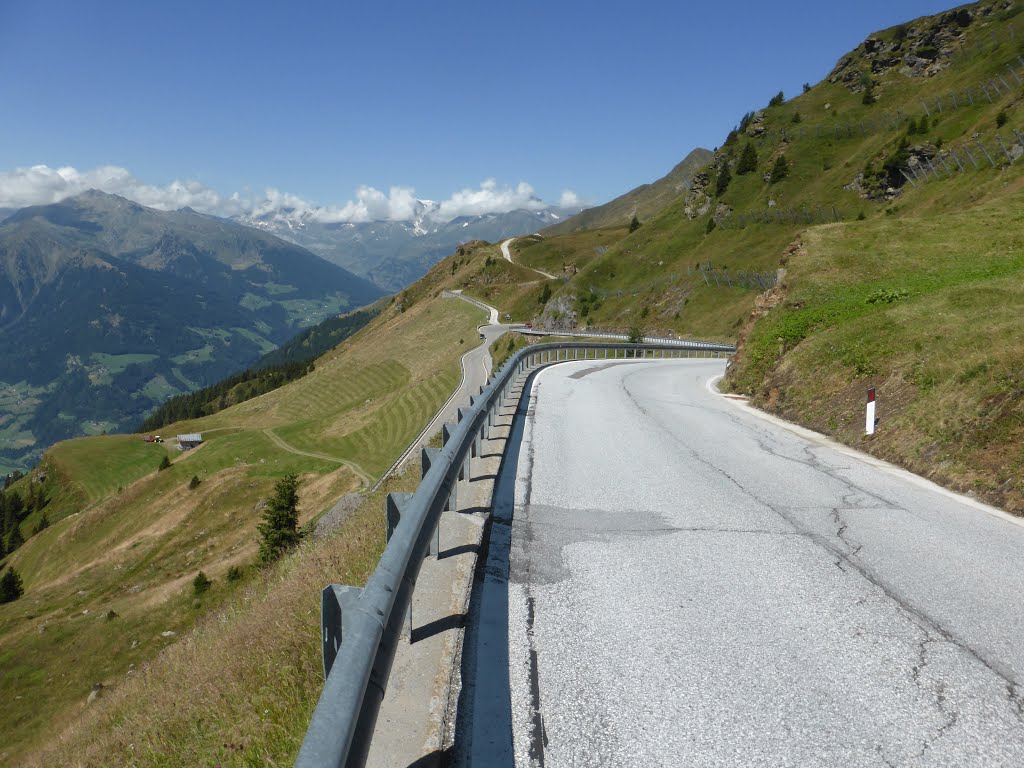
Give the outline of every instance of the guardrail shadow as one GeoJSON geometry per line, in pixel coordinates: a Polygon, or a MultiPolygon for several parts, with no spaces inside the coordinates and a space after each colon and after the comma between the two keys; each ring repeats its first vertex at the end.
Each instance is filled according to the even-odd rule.
{"type": "Polygon", "coordinates": [[[493,490],[492,511],[484,535],[473,588],[464,643],[461,670],[462,682],[451,762],[455,766],[485,766],[497,768],[514,768],[510,682],[509,678],[508,593],[512,526],[515,504],[516,477],[526,416],[534,372],[526,380],[511,426],[493,490]]]}

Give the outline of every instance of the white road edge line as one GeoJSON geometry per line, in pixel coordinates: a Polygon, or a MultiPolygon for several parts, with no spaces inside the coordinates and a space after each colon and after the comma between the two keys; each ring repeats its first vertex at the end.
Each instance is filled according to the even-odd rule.
{"type": "Polygon", "coordinates": [[[738,400],[725,396],[717,387],[717,383],[725,376],[720,374],[707,380],[706,385],[708,391],[737,408],[756,417],[769,422],[811,442],[830,449],[868,465],[909,481],[913,484],[960,502],[1020,527],[1024,527],[1024,519],[1012,515],[1005,511],[960,493],[953,491],[910,471],[841,443],[827,436],[796,424],[787,421],[753,406],[744,400],[738,400]]]}

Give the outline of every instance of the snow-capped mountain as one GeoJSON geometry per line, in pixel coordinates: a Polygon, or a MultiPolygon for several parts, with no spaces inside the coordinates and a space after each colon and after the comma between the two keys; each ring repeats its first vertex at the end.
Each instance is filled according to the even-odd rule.
{"type": "Polygon", "coordinates": [[[316,219],[315,214],[281,207],[268,214],[239,216],[236,220],[302,246],[330,261],[370,280],[387,291],[398,291],[416,280],[463,242],[479,239],[495,242],[507,237],[532,233],[578,213],[580,209],[563,209],[555,207],[458,217],[448,221],[439,220],[440,204],[427,200],[417,200],[409,220],[388,221],[325,223],[316,219]]]}

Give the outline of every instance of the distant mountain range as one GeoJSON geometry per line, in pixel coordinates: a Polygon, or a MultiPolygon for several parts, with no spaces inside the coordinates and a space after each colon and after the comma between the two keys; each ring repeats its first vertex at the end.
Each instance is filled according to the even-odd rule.
{"type": "Polygon", "coordinates": [[[696,174],[711,162],[714,156],[711,151],[701,148],[693,150],[665,176],[652,183],[642,185],[605,204],[587,209],[570,219],[553,223],[544,230],[545,235],[569,234],[573,232],[628,224],[634,215],[643,220],[661,211],[671,202],[686,195],[696,174]]]}
{"type": "Polygon", "coordinates": [[[412,218],[405,221],[378,221],[362,223],[320,223],[308,215],[285,209],[263,216],[240,216],[235,220],[302,246],[325,259],[369,280],[388,292],[399,291],[424,275],[434,264],[453,252],[458,245],[469,240],[485,240],[493,242],[512,236],[532,233],[557,223],[579,212],[580,208],[566,209],[554,207],[459,217],[447,222],[437,221],[438,204],[428,201],[419,201],[412,218]]]}
{"type": "Polygon", "coordinates": [[[332,315],[370,303],[384,294],[378,287],[292,243],[242,225],[186,209],[168,212],[147,208],[117,196],[90,191],[56,204],[20,209],[0,219],[0,468],[22,466],[52,442],[69,436],[132,428],[150,408],[172,395],[212,383],[250,364],[303,329],[332,315]]]}

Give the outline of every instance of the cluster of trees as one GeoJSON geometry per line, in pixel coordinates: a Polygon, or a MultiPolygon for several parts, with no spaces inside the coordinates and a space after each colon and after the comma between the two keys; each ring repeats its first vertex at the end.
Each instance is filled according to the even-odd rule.
{"type": "MultiPolygon", "coordinates": [[[[737,154],[740,135],[744,133],[756,117],[754,112],[747,112],[741,119],[738,125],[730,131],[723,146],[724,155],[719,167],[715,185],[715,196],[721,198],[727,190],[732,180],[733,172],[740,176],[758,172],[758,154],[754,142],[748,140],[737,154]]],[[[775,184],[788,176],[790,170],[788,160],[784,154],[779,154],[770,171],[769,184],[775,184]]],[[[768,107],[777,107],[783,105],[785,101],[784,92],[780,91],[769,100],[768,107]]],[[[706,230],[709,235],[716,227],[713,216],[709,221],[706,230]]],[[[793,124],[803,121],[798,111],[791,116],[793,124]]],[[[812,87],[805,82],[803,89],[805,93],[812,87]]]]}
{"type": "MultiPolygon", "coordinates": [[[[32,531],[33,535],[48,527],[49,523],[44,509],[48,502],[42,483],[34,481],[29,483],[24,497],[10,487],[13,481],[22,477],[21,472],[14,476],[8,476],[0,493],[0,560],[23,545],[25,540],[22,530],[22,522],[36,511],[43,511],[32,531]]],[[[12,602],[24,594],[23,584],[20,576],[13,567],[9,567],[0,578],[0,604],[12,602]]]]}
{"type": "Polygon", "coordinates": [[[13,567],[7,569],[2,577],[0,577],[0,604],[12,602],[24,594],[24,590],[22,581],[19,575],[13,567]]]}
{"type": "Polygon", "coordinates": [[[923,135],[928,133],[929,129],[929,121],[927,115],[922,115],[919,121],[917,121],[913,118],[910,119],[907,130],[907,135],[923,135]]]}
{"type": "Polygon", "coordinates": [[[0,493],[0,559],[18,549],[25,541],[22,526],[23,521],[36,511],[43,511],[32,532],[33,535],[48,527],[49,523],[44,509],[48,502],[42,483],[30,482],[24,499],[17,491],[6,487],[0,493]]]}

